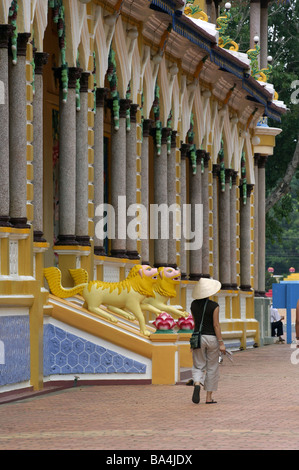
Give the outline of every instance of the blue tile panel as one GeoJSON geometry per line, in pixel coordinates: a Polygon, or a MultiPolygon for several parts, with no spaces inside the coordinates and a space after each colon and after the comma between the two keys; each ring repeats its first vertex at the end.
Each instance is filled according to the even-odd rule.
{"type": "Polygon", "coordinates": [[[51,324],[44,325],[44,375],[81,373],[84,374],[111,374],[115,373],[138,374],[146,374],[146,365],[137,361],[79,337],[51,324]]]}
{"type": "Polygon", "coordinates": [[[30,337],[29,316],[17,315],[15,316],[0,316],[0,332],[1,350],[0,373],[0,386],[19,383],[21,382],[30,380],[30,337]]]}

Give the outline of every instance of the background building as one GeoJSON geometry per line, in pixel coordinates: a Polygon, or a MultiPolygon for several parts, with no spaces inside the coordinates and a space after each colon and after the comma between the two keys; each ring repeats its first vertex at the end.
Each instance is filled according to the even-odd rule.
{"type": "MultiPolygon", "coordinates": [[[[219,2],[194,0],[187,3],[182,0],[2,0],[0,7],[0,78],[4,95],[0,107],[1,130],[0,265],[0,336],[5,351],[0,380],[3,390],[31,385],[36,389],[42,388],[44,380],[69,379],[81,374],[90,379],[131,378],[173,383],[178,380],[178,368],[188,364],[188,338],[182,334],[144,338],[135,327],[92,318],[83,310],[79,297],[63,300],[49,294],[43,271],[44,267],[59,266],[64,288],[74,285],[68,269],[84,268],[90,279],[117,282],[125,278],[133,264],[180,267],[182,278],[172,303],[189,310],[193,285],[202,276],[218,278],[223,286],[218,296],[223,334],[229,347],[244,348],[260,343],[260,323],[255,317],[254,298],[265,294],[265,163],[272,152],[279,129],[267,127],[267,116],[279,121],[286,108],[278,99],[273,86],[267,82],[267,1],[251,1],[251,51],[244,55],[229,38],[229,5],[220,7],[219,2]],[[96,226],[100,219],[97,207],[107,202],[115,208],[115,229],[120,227],[120,219],[131,204],[141,204],[147,209],[153,204],[177,205],[176,215],[185,204],[203,204],[203,245],[196,250],[186,250],[184,237],[156,240],[144,236],[141,224],[136,240],[126,236],[101,240],[96,226]]],[[[191,226],[195,227],[195,214],[191,211],[191,226]]],[[[170,222],[171,228],[179,222],[175,217],[170,222]]]]}

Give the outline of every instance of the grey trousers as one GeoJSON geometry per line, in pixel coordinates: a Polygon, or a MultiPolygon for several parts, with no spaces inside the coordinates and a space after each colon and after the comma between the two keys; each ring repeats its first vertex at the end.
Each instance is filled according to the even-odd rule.
{"type": "Polygon", "coordinates": [[[192,377],[194,382],[200,382],[204,387],[205,391],[216,391],[218,387],[219,375],[219,345],[216,336],[210,335],[202,335],[201,340],[201,348],[193,350],[193,360],[192,377]]]}

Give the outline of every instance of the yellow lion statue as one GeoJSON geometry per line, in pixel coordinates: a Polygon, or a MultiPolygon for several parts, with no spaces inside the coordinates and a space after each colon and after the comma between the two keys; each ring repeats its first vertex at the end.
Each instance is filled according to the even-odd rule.
{"type": "Polygon", "coordinates": [[[161,314],[162,312],[166,312],[173,316],[178,318],[182,317],[186,317],[190,314],[188,312],[181,310],[172,305],[167,304],[168,300],[177,296],[175,286],[179,284],[181,275],[179,270],[169,267],[159,267],[158,270],[158,278],[157,283],[154,284],[154,297],[149,297],[143,300],[141,307],[142,310],[151,312],[157,315],[161,314]]]}
{"type": "Polygon", "coordinates": [[[78,294],[82,295],[85,301],[84,307],[92,313],[100,316],[113,322],[118,322],[115,317],[101,307],[104,306],[111,311],[120,315],[129,320],[138,320],[141,333],[148,337],[151,333],[146,328],[144,315],[141,309],[141,304],[143,300],[154,295],[153,287],[157,280],[158,270],[147,265],[135,265],[130,271],[126,279],[117,283],[102,282],[97,280],[88,282],[88,277],[86,271],[82,269],[74,269],[69,271],[75,283],[74,288],[63,288],[61,285],[61,273],[58,268],[52,267],[44,269],[44,274],[49,286],[51,293],[61,298],[67,298],[78,294]]]}

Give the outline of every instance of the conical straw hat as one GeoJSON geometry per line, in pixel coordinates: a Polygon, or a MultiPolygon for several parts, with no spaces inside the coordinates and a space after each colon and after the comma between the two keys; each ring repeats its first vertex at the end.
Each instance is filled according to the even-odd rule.
{"type": "Polygon", "coordinates": [[[201,299],[209,297],[215,295],[221,288],[221,283],[218,281],[213,279],[205,278],[201,278],[195,286],[192,293],[192,297],[195,299],[201,299]]]}

